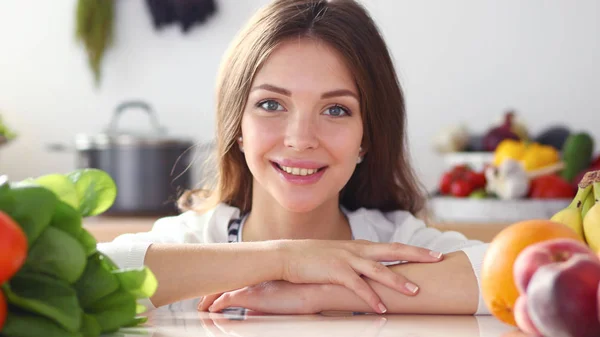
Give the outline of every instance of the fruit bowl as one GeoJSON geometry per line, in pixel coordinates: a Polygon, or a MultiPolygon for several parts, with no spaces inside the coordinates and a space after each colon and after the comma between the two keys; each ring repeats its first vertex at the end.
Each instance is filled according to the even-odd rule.
{"type": "Polygon", "coordinates": [[[572,199],[526,199],[504,200],[490,198],[480,199],[447,197],[443,196],[436,196],[429,198],[427,208],[434,220],[438,222],[465,223],[479,223],[483,224],[490,223],[512,223],[525,220],[534,219],[549,219],[557,212],[563,209],[569,205],[572,199]]]}

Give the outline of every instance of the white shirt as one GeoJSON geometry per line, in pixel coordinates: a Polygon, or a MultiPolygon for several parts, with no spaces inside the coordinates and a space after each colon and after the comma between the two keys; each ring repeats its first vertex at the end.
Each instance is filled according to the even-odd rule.
{"type": "MultiPolygon", "coordinates": [[[[376,242],[395,242],[422,247],[444,253],[463,251],[469,259],[475,275],[479,289],[479,301],[476,315],[488,315],[489,311],[482,298],[480,281],[482,261],[488,244],[475,240],[470,240],[460,233],[453,231],[442,232],[438,229],[427,227],[425,223],[406,211],[383,212],[361,208],[355,211],[349,211],[342,208],[348,219],[354,239],[361,239],[376,242]]],[[[98,244],[98,249],[109,257],[121,268],[137,268],[144,265],[144,260],[147,249],[153,243],[223,243],[228,242],[227,228],[230,221],[240,217],[240,209],[224,204],[219,204],[213,209],[203,214],[199,214],[193,211],[188,211],[176,216],[171,216],[158,219],[149,232],[124,234],[116,238],[111,242],[98,244]]],[[[155,309],[149,300],[142,303],[150,309],[155,309]]]]}

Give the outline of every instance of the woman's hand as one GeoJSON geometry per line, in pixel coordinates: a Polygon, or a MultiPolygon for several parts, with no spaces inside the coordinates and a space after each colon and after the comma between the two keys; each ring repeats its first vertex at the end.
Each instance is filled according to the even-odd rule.
{"type": "Polygon", "coordinates": [[[240,307],[264,313],[279,314],[314,314],[321,311],[314,299],[313,295],[320,285],[314,284],[295,284],[285,281],[269,281],[256,285],[229,292],[210,298],[208,296],[199,304],[198,308],[212,312],[218,312],[229,307],[240,307]]]}
{"type": "MultiPolygon", "coordinates": [[[[437,262],[442,260],[442,255],[423,248],[396,243],[375,243],[363,240],[340,241],[310,240],[279,240],[269,242],[275,246],[275,257],[280,259],[281,270],[279,279],[293,283],[334,284],[345,286],[354,292],[368,304],[376,313],[385,313],[387,310],[376,293],[361,276],[364,276],[407,295],[412,296],[418,292],[418,286],[403,276],[395,273],[379,262],[405,261],[410,262],[437,262]]],[[[197,306],[201,310],[206,310],[217,296],[208,296],[197,306]]]]}

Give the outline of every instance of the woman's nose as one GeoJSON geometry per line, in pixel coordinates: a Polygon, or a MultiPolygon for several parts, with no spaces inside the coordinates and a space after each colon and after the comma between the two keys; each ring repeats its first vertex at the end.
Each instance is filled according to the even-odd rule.
{"type": "Polygon", "coordinates": [[[315,148],[319,145],[316,128],[317,128],[316,122],[314,116],[303,116],[299,114],[293,114],[288,120],[285,132],[284,145],[297,151],[302,151],[315,148]]]}

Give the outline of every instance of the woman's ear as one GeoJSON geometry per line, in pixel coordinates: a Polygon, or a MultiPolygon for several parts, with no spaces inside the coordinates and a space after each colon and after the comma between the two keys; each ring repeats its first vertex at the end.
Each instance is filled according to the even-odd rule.
{"type": "Polygon", "coordinates": [[[237,140],[239,148],[241,152],[244,152],[243,147],[243,138],[241,135],[237,140]]]}

